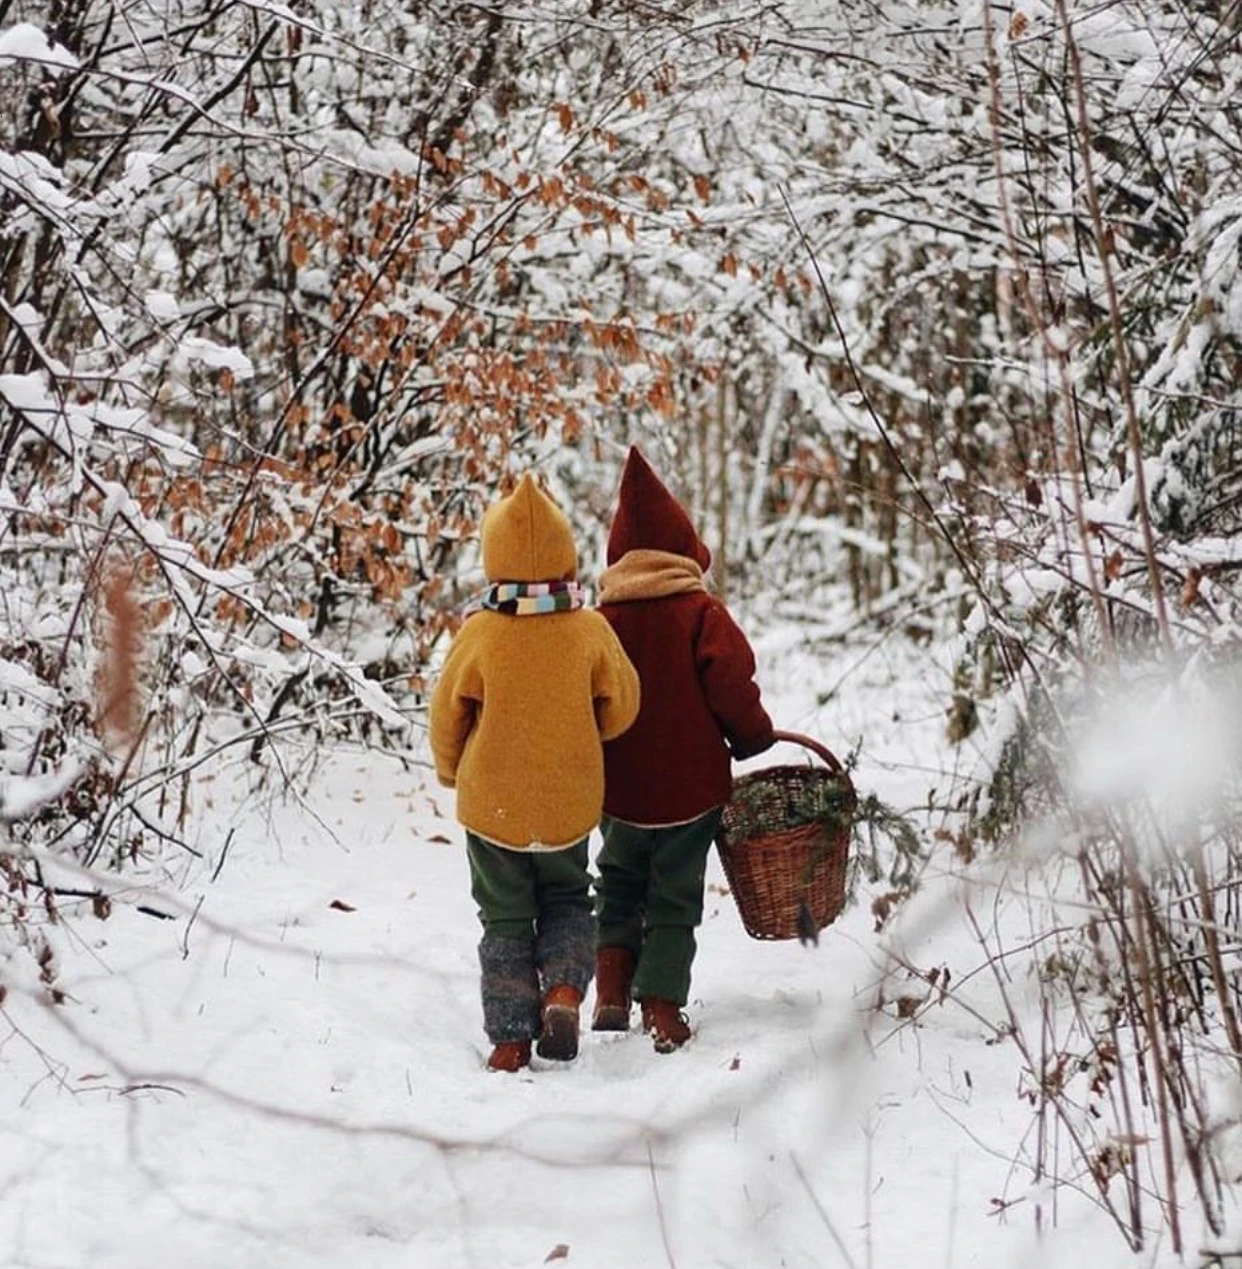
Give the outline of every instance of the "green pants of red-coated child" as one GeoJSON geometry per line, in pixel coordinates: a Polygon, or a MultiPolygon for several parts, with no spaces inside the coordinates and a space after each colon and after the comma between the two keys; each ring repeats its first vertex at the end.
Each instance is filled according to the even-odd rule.
{"type": "Polygon", "coordinates": [[[706,860],[723,811],[715,808],[692,822],[675,826],[643,827],[605,816],[601,827],[604,843],[598,858],[597,911],[599,946],[628,948],[636,958],[631,991],[636,998],[658,998],[680,1006],[688,1000],[696,944],[695,931],[702,921],[706,860]]]}

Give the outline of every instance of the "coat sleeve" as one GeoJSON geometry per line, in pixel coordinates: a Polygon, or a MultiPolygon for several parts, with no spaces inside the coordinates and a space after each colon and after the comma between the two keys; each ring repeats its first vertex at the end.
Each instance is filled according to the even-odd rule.
{"type": "Polygon", "coordinates": [[[451,647],[434,690],[429,710],[429,740],[438,781],[446,787],[455,787],[458,766],[467,740],[474,727],[482,698],[482,682],[471,647],[468,623],[459,633],[451,647]]]}
{"type": "Polygon", "coordinates": [[[775,741],[773,724],[761,702],[760,691],[754,679],[756,664],[752,649],[744,634],[721,603],[714,600],[705,608],[695,647],[698,675],[708,704],[735,759],[743,759],[767,750],[775,741]]]}
{"type": "Polygon", "coordinates": [[[629,728],[637,716],[640,700],[640,689],[638,675],[609,623],[601,615],[599,619],[600,633],[600,649],[595,662],[592,687],[596,720],[601,739],[606,742],[615,739],[629,728]]]}

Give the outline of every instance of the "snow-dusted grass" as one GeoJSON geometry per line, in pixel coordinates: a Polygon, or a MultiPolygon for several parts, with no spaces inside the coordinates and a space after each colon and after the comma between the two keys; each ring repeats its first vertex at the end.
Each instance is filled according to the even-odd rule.
{"type": "MultiPolygon", "coordinates": [[[[753,942],[744,934],[714,857],[690,1013],[698,1034],[683,1052],[658,1057],[642,1035],[586,1035],[579,1061],[512,1076],[485,1074],[475,949],[478,931],[451,794],[434,788],[428,771],[356,751],[327,759],[305,801],[276,805],[201,788],[203,857],[176,887],[142,901],[177,918],[162,921],[119,899],[108,922],[76,918],[61,939],[66,1005],[54,1010],[15,990],[0,1011],[0,1264],[48,1269],[217,1269],[519,1268],[557,1262],[594,1269],[710,1266],[868,1269],[1131,1262],[1120,1240],[1091,1201],[1060,1192],[1057,1230],[1037,1239],[1032,1208],[1052,1205],[1020,1163],[1032,1108],[1018,1097],[1018,1056],[998,1035],[1004,1009],[963,912],[948,860],[936,856],[904,922],[876,934],[866,895],[814,947],[753,942]],[[949,966],[954,984],[946,999],[889,957],[922,971],[949,966]],[[902,1019],[901,995],[927,1002],[902,1019]]],[[[864,736],[857,782],[900,808],[919,804],[954,760],[942,742],[946,679],[934,651],[899,642],[816,650],[784,631],[757,641],[766,693],[779,726],[815,733],[840,752],[864,736]]],[[[987,909],[1001,892],[977,882],[971,902],[987,909]]]]}

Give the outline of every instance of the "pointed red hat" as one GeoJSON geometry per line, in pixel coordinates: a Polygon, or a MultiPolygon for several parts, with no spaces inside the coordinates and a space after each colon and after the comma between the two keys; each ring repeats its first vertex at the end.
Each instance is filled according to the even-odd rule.
{"type": "Polygon", "coordinates": [[[699,537],[686,511],[660,479],[637,447],[631,447],[621,479],[617,510],[610,531],[607,547],[607,563],[612,565],[630,550],[647,549],[666,551],[694,559],[705,571],[711,564],[711,553],[699,537]]]}

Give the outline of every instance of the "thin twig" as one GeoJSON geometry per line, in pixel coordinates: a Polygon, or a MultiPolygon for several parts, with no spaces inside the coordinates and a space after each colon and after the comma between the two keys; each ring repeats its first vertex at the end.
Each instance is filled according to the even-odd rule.
{"type": "Polygon", "coordinates": [[[195,905],[185,929],[182,940],[182,960],[188,959],[189,953],[189,938],[190,932],[202,906],[206,895],[200,895],[195,905]]]}
{"type": "Polygon", "coordinates": [[[812,1188],[797,1156],[792,1151],[790,1157],[795,1171],[816,1211],[849,1269],[857,1269],[856,1263],[835,1227],[822,1203],[812,1188]]]}
{"type": "Polygon", "coordinates": [[[667,1261],[670,1269],[676,1269],[676,1263],[670,1243],[662,1201],[659,1189],[657,1175],[650,1141],[648,1138],[646,1145],[651,1179],[658,1223],[667,1261]]]}
{"type": "Polygon", "coordinates": [[[1056,0],[1056,9],[1062,25],[1075,93],[1075,102],[1081,143],[1083,178],[1108,305],[1110,324],[1117,365],[1117,381],[1121,393],[1134,472],[1136,513],[1140,523],[1159,629],[1167,653],[1172,655],[1173,647],[1163,586],[1158,564],[1148,502],[1141,434],[1130,375],[1129,354],[1111,260],[1112,254],[1111,235],[1104,224],[1092,159],[1092,131],[1088,115],[1081,57],[1064,0],[1056,0]]]}
{"type": "Polygon", "coordinates": [[[219,859],[211,875],[211,882],[215,883],[219,876],[226,860],[230,847],[236,833],[236,827],[229,830],[219,859]]]}

